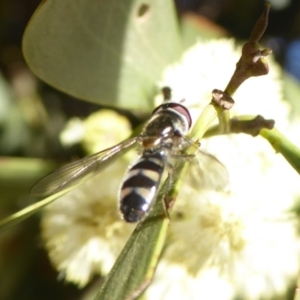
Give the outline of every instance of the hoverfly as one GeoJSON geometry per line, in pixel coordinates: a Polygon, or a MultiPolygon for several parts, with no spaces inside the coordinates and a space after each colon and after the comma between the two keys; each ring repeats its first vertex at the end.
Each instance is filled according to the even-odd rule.
{"type": "MultiPolygon", "coordinates": [[[[121,185],[119,198],[120,202],[119,206],[123,219],[127,222],[139,222],[149,210],[157,192],[162,176],[167,167],[170,169],[171,162],[171,158],[183,156],[182,151],[193,143],[185,137],[192,124],[192,120],[188,109],[181,103],[171,101],[170,88],[163,88],[164,98],[164,103],[155,108],[150,119],[145,125],[140,135],[136,137],[130,138],[114,146],[64,166],[41,179],[33,186],[31,193],[35,195],[48,195],[57,193],[74,186],[97,174],[106,167],[117,154],[137,144],[141,150],[141,155],[137,160],[129,169],[121,185]]],[[[227,172],[225,168],[217,159],[210,155],[199,150],[197,155],[202,154],[200,162],[208,164],[205,169],[212,169],[214,186],[223,185],[220,181],[226,182],[227,172]]],[[[200,179],[205,178],[204,174],[204,168],[198,167],[198,172],[193,176],[200,179]]]]}

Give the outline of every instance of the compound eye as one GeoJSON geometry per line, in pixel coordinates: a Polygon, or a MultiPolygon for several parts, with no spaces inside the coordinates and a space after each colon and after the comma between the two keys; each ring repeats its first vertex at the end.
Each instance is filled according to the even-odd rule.
{"type": "Polygon", "coordinates": [[[152,113],[152,115],[153,115],[159,111],[171,109],[171,110],[175,111],[184,118],[186,119],[188,126],[188,128],[190,128],[192,124],[192,119],[188,110],[186,107],[178,103],[173,102],[169,102],[169,103],[162,104],[154,109],[152,113]]]}
{"type": "Polygon", "coordinates": [[[168,108],[169,108],[176,111],[179,114],[186,119],[188,126],[188,128],[190,128],[192,124],[192,119],[188,110],[186,107],[178,103],[170,103],[168,104],[168,108]]]}
{"type": "Polygon", "coordinates": [[[158,112],[158,111],[167,109],[169,104],[162,104],[158,106],[152,111],[152,115],[153,115],[158,112]]]}

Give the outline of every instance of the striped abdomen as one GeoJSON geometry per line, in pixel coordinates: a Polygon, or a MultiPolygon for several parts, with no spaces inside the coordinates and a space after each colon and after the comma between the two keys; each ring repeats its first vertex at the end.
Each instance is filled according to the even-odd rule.
{"type": "Polygon", "coordinates": [[[143,217],[148,210],[155,195],[161,179],[165,164],[162,156],[159,152],[155,154],[144,154],[129,170],[122,185],[120,193],[120,210],[125,221],[130,222],[137,222],[143,217]]]}

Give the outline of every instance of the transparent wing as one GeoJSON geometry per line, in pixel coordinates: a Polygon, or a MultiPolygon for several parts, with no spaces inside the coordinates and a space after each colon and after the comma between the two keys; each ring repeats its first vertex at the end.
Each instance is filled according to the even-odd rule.
{"type": "Polygon", "coordinates": [[[38,181],[32,188],[30,193],[34,195],[47,195],[54,194],[61,191],[66,189],[77,185],[97,174],[106,167],[117,154],[120,154],[127,149],[135,144],[138,138],[136,137],[124,141],[110,148],[104,150],[92,155],[86,157],[74,162],[66,165],[62,167],[47,175],[38,181]]]}
{"type": "Polygon", "coordinates": [[[204,152],[200,150],[197,150],[195,157],[192,161],[190,167],[188,171],[186,181],[194,187],[198,187],[211,190],[219,190],[224,188],[228,183],[229,179],[229,175],[227,170],[225,166],[214,156],[204,152]]]}

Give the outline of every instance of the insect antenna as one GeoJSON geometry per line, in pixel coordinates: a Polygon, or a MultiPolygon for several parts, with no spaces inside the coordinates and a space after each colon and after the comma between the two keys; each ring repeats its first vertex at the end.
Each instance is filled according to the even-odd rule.
{"type": "Polygon", "coordinates": [[[164,101],[165,102],[169,101],[171,100],[172,92],[170,87],[163,87],[161,90],[163,95],[164,101]]]}

